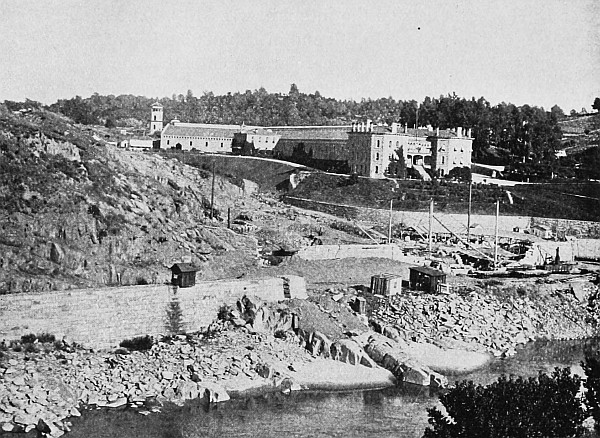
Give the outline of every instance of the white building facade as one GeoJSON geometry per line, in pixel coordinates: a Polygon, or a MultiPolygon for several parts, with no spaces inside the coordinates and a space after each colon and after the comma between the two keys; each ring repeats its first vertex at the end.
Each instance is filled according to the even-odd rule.
{"type": "Polygon", "coordinates": [[[173,120],[162,130],[160,148],[163,149],[172,149],[188,151],[197,151],[207,153],[231,153],[234,134],[240,131],[240,126],[236,125],[227,125],[184,123],[177,120],[173,120]]]}
{"type": "Polygon", "coordinates": [[[422,174],[427,169],[432,169],[440,176],[447,175],[450,170],[457,167],[471,167],[472,141],[469,131],[459,128],[451,130],[410,129],[395,123],[390,126],[374,126],[371,121],[367,119],[366,123],[354,123],[348,137],[349,154],[348,161],[352,172],[373,178],[382,178],[388,175],[388,170],[393,160],[399,159],[398,151],[402,148],[404,162],[408,168],[413,167],[422,174]]]}

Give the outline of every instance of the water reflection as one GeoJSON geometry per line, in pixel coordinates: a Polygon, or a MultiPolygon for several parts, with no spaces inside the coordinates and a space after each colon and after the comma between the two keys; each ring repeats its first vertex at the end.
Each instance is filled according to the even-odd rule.
{"type": "MultiPolygon", "coordinates": [[[[265,394],[238,398],[225,403],[212,406],[196,401],[190,402],[183,407],[165,406],[162,412],[144,417],[131,410],[91,411],[75,421],[71,437],[167,437],[172,438],[221,437],[375,437],[421,437],[427,424],[427,409],[439,405],[437,393],[429,388],[410,385],[374,391],[310,392],[293,393],[288,396],[278,393],[265,394]]],[[[450,381],[468,379],[483,384],[492,383],[501,373],[535,377],[539,371],[551,371],[556,366],[577,366],[583,358],[585,349],[597,350],[600,346],[598,339],[584,342],[551,342],[539,341],[521,349],[515,357],[502,360],[495,360],[485,369],[472,373],[450,377],[450,381]]]]}

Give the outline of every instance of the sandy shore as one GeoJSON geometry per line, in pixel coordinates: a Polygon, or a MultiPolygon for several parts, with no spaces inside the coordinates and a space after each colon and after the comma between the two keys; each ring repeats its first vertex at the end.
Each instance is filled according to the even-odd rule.
{"type": "Polygon", "coordinates": [[[302,387],[306,389],[356,389],[379,388],[395,385],[396,381],[392,373],[382,368],[370,368],[363,366],[357,366],[351,365],[341,362],[318,358],[312,362],[305,364],[296,372],[291,375],[295,381],[302,387]]]}
{"type": "Polygon", "coordinates": [[[482,353],[450,348],[446,349],[427,343],[408,342],[408,348],[405,350],[411,357],[435,371],[444,374],[457,374],[470,372],[483,367],[491,360],[491,356],[486,353],[482,353]]]}

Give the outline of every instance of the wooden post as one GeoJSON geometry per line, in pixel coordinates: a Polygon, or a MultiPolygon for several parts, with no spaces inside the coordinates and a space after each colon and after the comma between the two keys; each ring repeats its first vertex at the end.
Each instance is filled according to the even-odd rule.
{"type": "Polygon", "coordinates": [[[228,207],[227,220],[227,227],[230,228],[231,228],[231,209],[232,208],[228,207]]]}
{"type": "Polygon", "coordinates": [[[428,244],[429,254],[431,257],[432,249],[432,228],[433,210],[433,206],[434,206],[433,202],[433,198],[432,197],[430,201],[429,214],[429,225],[428,240],[428,244]]]}
{"type": "Polygon", "coordinates": [[[472,181],[470,181],[469,184],[469,196],[468,211],[467,232],[467,242],[471,243],[470,242],[470,237],[471,217],[471,213],[472,193],[472,181]]]}
{"type": "Polygon", "coordinates": [[[389,217],[388,236],[388,243],[391,243],[392,241],[392,234],[393,208],[393,199],[391,199],[390,202],[390,212],[389,217]]]}
{"type": "Polygon", "coordinates": [[[214,217],[214,197],[215,177],[215,162],[213,158],[212,167],[212,178],[211,197],[211,210],[210,215],[211,221],[214,217]]]}
{"type": "Polygon", "coordinates": [[[496,211],[495,230],[495,234],[494,255],[494,270],[498,269],[497,268],[497,262],[498,242],[498,230],[499,210],[499,200],[497,200],[496,203],[496,211]]]}

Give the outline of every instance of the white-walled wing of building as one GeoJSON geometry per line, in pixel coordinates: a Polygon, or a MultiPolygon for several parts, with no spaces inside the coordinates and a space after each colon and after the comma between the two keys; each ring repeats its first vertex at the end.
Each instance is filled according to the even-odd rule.
{"type": "Polygon", "coordinates": [[[161,134],[161,149],[194,150],[202,152],[221,153],[231,153],[234,134],[241,131],[241,126],[237,125],[229,125],[186,123],[181,122],[177,120],[173,120],[166,125],[161,134]]]}
{"type": "Polygon", "coordinates": [[[395,123],[390,126],[375,126],[369,120],[365,123],[354,123],[348,136],[349,155],[348,160],[351,171],[361,175],[376,178],[383,178],[387,173],[393,160],[397,160],[400,149],[402,149],[403,157],[407,167],[412,167],[422,172],[426,169],[432,169],[440,176],[447,175],[450,170],[457,167],[471,167],[472,140],[470,132],[460,128],[453,130],[410,129],[395,123]]]}

